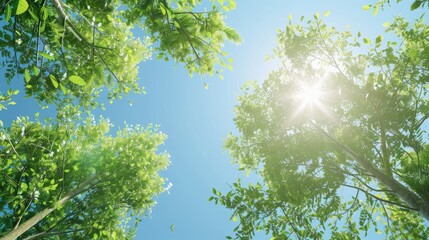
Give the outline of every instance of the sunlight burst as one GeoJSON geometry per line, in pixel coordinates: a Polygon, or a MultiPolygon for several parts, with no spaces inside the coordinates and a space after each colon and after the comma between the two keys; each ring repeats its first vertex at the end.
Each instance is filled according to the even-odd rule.
{"type": "Polygon", "coordinates": [[[321,82],[314,82],[311,84],[307,84],[303,83],[299,84],[295,94],[294,99],[297,103],[297,107],[291,117],[292,119],[301,115],[305,113],[306,117],[312,118],[321,113],[326,116],[330,116],[330,115],[326,108],[325,104],[325,100],[327,92],[322,86],[321,82]]]}
{"type": "Polygon", "coordinates": [[[318,85],[313,85],[309,86],[303,86],[300,93],[298,94],[298,98],[303,104],[308,105],[312,105],[317,104],[320,102],[320,98],[322,94],[322,92],[318,85]]]}
{"type": "Polygon", "coordinates": [[[298,94],[297,95],[297,99],[301,104],[303,108],[308,107],[314,108],[312,107],[315,105],[320,105],[321,98],[323,94],[319,84],[314,84],[310,85],[303,85],[301,86],[298,94]]]}

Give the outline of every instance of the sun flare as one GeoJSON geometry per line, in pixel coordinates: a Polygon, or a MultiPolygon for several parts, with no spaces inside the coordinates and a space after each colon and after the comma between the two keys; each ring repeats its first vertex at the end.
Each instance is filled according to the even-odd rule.
{"type": "Polygon", "coordinates": [[[319,105],[322,97],[323,93],[319,85],[318,84],[314,84],[312,85],[305,85],[301,86],[298,94],[297,95],[297,100],[304,106],[308,106],[312,107],[315,105],[319,105]]]}

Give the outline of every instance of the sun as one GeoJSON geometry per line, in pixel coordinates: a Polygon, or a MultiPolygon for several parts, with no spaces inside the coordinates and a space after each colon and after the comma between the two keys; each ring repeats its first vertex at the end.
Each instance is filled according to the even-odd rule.
{"type": "Polygon", "coordinates": [[[327,108],[326,104],[327,104],[326,98],[330,95],[324,86],[323,81],[303,81],[295,85],[295,93],[292,98],[294,102],[295,108],[291,116],[291,120],[297,117],[303,117],[312,119],[315,118],[321,114],[325,116],[330,117],[331,115],[327,108]]]}
{"type": "Polygon", "coordinates": [[[314,108],[313,107],[321,104],[321,99],[323,95],[323,90],[321,89],[319,84],[306,85],[302,84],[304,85],[301,85],[296,96],[297,101],[301,104],[303,108],[308,107],[314,108]]]}

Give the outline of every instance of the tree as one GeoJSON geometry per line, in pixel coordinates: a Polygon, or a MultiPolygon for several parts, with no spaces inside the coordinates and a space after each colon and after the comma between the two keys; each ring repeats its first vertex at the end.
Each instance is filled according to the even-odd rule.
{"type": "Polygon", "coordinates": [[[295,24],[291,22],[278,35],[279,44],[274,54],[281,60],[281,67],[270,75],[262,84],[250,83],[243,87],[244,92],[235,109],[235,124],[241,134],[228,136],[225,146],[241,169],[255,172],[263,178],[262,182],[245,186],[239,181],[234,184],[230,192],[224,194],[214,189],[214,195],[209,199],[232,210],[232,219],[240,221],[235,229],[236,239],[251,239],[256,230],[264,230],[276,239],[320,239],[329,237],[333,239],[358,239],[373,231],[384,235],[390,239],[427,239],[429,235],[429,147],[426,133],[429,108],[428,76],[429,70],[429,28],[424,22],[422,17],[411,24],[401,17],[395,18],[393,22],[385,24],[385,34],[372,39],[346,31],[341,32],[323,23],[317,13],[312,20],[295,24]]]}
{"type": "Polygon", "coordinates": [[[0,218],[0,239],[65,239],[99,239],[131,239],[139,219],[145,215],[155,203],[153,197],[162,192],[165,179],[159,176],[158,172],[166,168],[170,159],[167,153],[159,153],[157,149],[164,141],[165,135],[157,132],[156,127],[127,126],[117,132],[115,137],[107,135],[112,125],[103,118],[96,124],[93,118],[89,118],[82,124],[78,126],[67,117],[56,124],[52,123],[31,122],[26,118],[19,118],[8,128],[2,128],[0,132],[1,144],[0,156],[2,168],[0,178],[0,207],[2,214],[0,218]],[[129,227],[129,222],[133,217],[134,227],[129,227]]]}
{"type": "Polygon", "coordinates": [[[5,69],[5,79],[9,82],[17,76],[23,76],[27,94],[34,97],[41,103],[65,104],[78,100],[82,106],[97,106],[96,98],[104,86],[109,88],[108,99],[116,99],[131,91],[144,92],[137,84],[137,64],[150,58],[152,54],[152,43],[160,44],[153,49],[158,53],[158,58],[171,59],[184,64],[189,73],[210,74],[221,72],[217,65],[227,66],[226,53],[221,50],[225,40],[240,41],[239,35],[231,28],[225,25],[223,12],[234,8],[234,1],[229,0],[229,5],[220,1],[220,5],[213,4],[212,9],[197,12],[193,10],[201,0],[177,0],[173,1],[161,0],[125,0],[121,1],[53,0],[49,1],[7,0],[0,5],[0,17],[3,29],[0,34],[0,45],[2,49],[2,65],[5,69]],[[141,40],[133,36],[133,30],[140,28],[148,35],[141,40]]]}
{"type": "MultiPolygon", "coordinates": [[[[165,137],[153,127],[127,126],[113,137],[107,135],[110,128],[108,121],[102,120],[98,125],[89,120],[81,124],[81,108],[95,107],[99,104],[97,100],[102,90],[108,89],[108,98],[112,101],[132,91],[140,93],[145,91],[137,83],[138,63],[151,58],[154,51],[158,58],[183,63],[190,74],[221,74],[223,67],[230,67],[226,52],[221,50],[226,39],[239,43],[240,36],[224,22],[224,13],[236,7],[233,0],[212,2],[211,9],[194,10],[202,0],[119,0],[99,1],[75,0],[6,0],[0,4],[0,44],[2,51],[0,67],[7,83],[22,77],[27,96],[33,97],[44,107],[52,103],[58,107],[59,118],[50,122],[32,122],[27,118],[19,118],[9,127],[0,129],[1,192],[0,197],[0,239],[57,239],[61,238],[80,239],[131,239],[136,226],[129,228],[130,221],[137,223],[154,205],[153,197],[162,192],[164,180],[157,173],[168,165],[168,154],[156,152],[165,137]],[[145,37],[141,40],[133,36],[134,31],[140,31],[145,37]]],[[[20,92],[16,89],[11,89],[4,93],[0,92],[0,111],[8,105],[15,104],[12,97],[20,92]]]]}

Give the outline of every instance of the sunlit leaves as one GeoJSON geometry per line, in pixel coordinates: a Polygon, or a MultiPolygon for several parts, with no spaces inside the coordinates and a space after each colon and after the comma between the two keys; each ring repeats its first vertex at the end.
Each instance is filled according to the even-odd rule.
{"type": "Polygon", "coordinates": [[[377,36],[377,37],[375,41],[376,47],[380,47],[382,40],[383,42],[383,37],[384,36],[381,35],[377,36]]]}
{"type": "Polygon", "coordinates": [[[137,65],[142,62],[151,58],[153,52],[159,53],[159,58],[166,60],[173,59],[184,64],[190,74],[221,74],[224,68],[231,68],[222,48],[225,41],[240,42],[240,36],[224,22],[224,12],[235,7],[235,2],[231,0],[213,4],[213,8],[193,12],[200,1],[179,0],[174,3],[163,1],[129,1],[91,2],[79,0],[71,4],[60,1],[41,1],[13,0],[4,5],[5,23],[2,27],[1,41],[5,44],[2,59],[5,70],[5,78],[8,83],[17,74],[23,74],[26,82],[26,94],[33,97],[42,104],[49,103],[60,105],[68,101],[78,100],[80,105],[86,107],[99,105],[97,99],[103,89],[108,89],[107,98],[112,101],[132,92],[142,93],[142,87],[138,85],[137,65]],[[134,37],[131,28],[141,27],[148,36],[140,38],[134,37]],[[78,75],[85,81],[85,89],[81,88],[83,82],[69,80],[70,75],[78,75]],[[31,70],[31,66],[39,69],[38,73],[34,72],[29,80],[27,72],[31,70]],[[125,10],[118,11],[124,5],[125,10]],[[50,76],[56,76],[54,82],[50,76]]]}
{"type": "Polygon", "coordinates": [[[19,118],[8,128],[0,128],[0,144],[2,148],[0,152],[3,170],[0,176],[0,186],[3,190],[0,199],[0,208],[3,213],[0,217],[0,233],[5,234],[12,230],[19,218],[22,224],[35,214],[53,205],[57,208],[40,222],[36,228],[31,228],[22,237],[27,237],[37,234],[44,234],[53,224],[58,231],[64,231],[62,237],[74,239],[86,239],[90,236],[102,236],[108,240],[114,234],[117,239],[131,239],[136,226],[124,228],[130,221],[129,215],[140,219],[155,204],[153,197],[164,191],[163,185],[164,179],[157,174],[169,164],[168,154],[158,152],[159,145],[163,143],[165,136],[153,127],[127,126],[117,132],[115,137],[107,135],[111,126],[108,121],[101,119],[97,124],[92,117],[78,126],[70,121],[77,116],[75,111],[65,111],[57,124],[47,122],[43,125],[38,122],[32,122],[25,118],[19,118]],[[85,186],[81,195],[76,196],[62,204],[56,201],[74,189],[87,179],[94,179],[90,185],[85,186]]]}
{"type": "MultiPolygon", "coordinates": [[[[14,90],[10,89],[5,93],[1,93],[0,91],[0,111],[5,110],[7,109],[7,105],[14,105],[17,103],[11,100],[13,96],[18,94],[19,92],[19,90],[14,90]]],[[[0,121],[0,127],[2,127],[2,123],[0,121]]]]}
{"type": "Polygon", "coordinates": [[[371,40],[368,38],[363,38],[363,42],[368,45],[371,44],[371,40]]]}
{"type": "Polygon", "coordinates": [[[16,10],[16,15],[18,15],[22,14],[26,12],[29,6],[27,1],[25,0],[16,0],[18,3],[16,10]]]}
{"type": "Polygon", "coordinates": [[[48,60],[54,60],[54,57],[47,53],[43,52],[39,52],[40,55],[48,60]]]}
{"type": "MultiPolygon", "coordinates": [[[[386,26],[386,33],[380,34],[373,40],[361,33],[356,36],[349,31],[340,32],[336,28],[327,26],[318,14],[306,24],[290,24],[278,34],[279,45],[274,52],[281,62],[280,69],[273,71],[262,84],[248,84],[243,87],[243,94],[238,97],[234,121],[240,134],[230,134],[225,144],[235,162],[242,170],[255,171],[264,180],[256,185],[242,186],[239,180],[225,195],[214,191],[210,200],[223,205],[232,211],[231,218],[240,222],[234,230],[237,239],[248,239],[254,236],[256,230],[264,230],[276,238],[321,239],[329,235],[333,239],[357,239],[372,232],[379,233],[382,228],[387,238],[395,239],[401,233],[416,239],[425,239],[429,234],[429,228],[424,223],[429,203],[427,173],[417,169],[426,169],[427,140],[423,137],[429,108],[427,84],[428,52],[428,27],[421,17],[412,24],[399,17],[386,26]],[[410,194],[425,204],[418,206],[404,200],[410,194]],[[370,163],[365,165],[343,150],[348,149],[370,163]],[[395,32],[398,43],[383,36],[395,32]],[[313,87],[316,82],[323,87],[323,95],[313,87]],[[370,174],[369,166],[374,166],[381,174],[370,174]],[[403,186],[406,194],[400,191],[397,186],[403,186]],[[344,191],[349,191],[353,194],[340,195],[344,191]],[[387,183],[382,178],[392,181],[387,183]]],[[[367,11],[375,6],[366,6],[367,11]]],[[[378,7],[372,12],[377,15],[378,7]]]]}
{"type": "Polygon", "coordinates": [[[54,75],[50,75],[49,77],[50,77],[51,82],[55,88],[59,88],[57,87],[59,86],[57,81],[54,75]]]}
{"type": "Polygon", "coordinates": [[[12,11],[10,5],[11,4],[6,4],[5,11],[5,21],[8,22],[9,22],[9,21],[11,17],[12,11]]]}
{"type": "Polygon", "coordinates": [[[29,82],[31,77],[29,72],[28,69],[25,69],[24,72],[24,76],[25,82],[29,83],[27,82],[29,82]]]}
{"type": "Polygon", "coordinates": [[[69,80],[73,83],[77,85],[78,85],[82,86],[86,84],[86,82],[80,77],[76,75],[73,75],[69,77],[69,80]]]}

